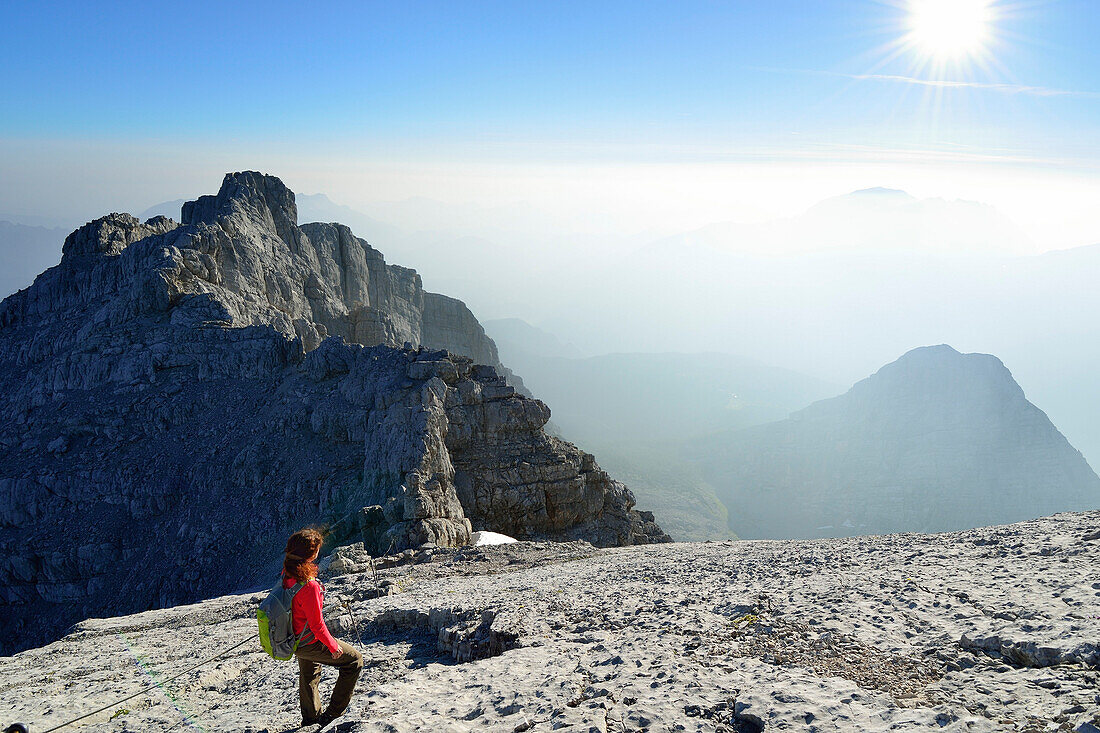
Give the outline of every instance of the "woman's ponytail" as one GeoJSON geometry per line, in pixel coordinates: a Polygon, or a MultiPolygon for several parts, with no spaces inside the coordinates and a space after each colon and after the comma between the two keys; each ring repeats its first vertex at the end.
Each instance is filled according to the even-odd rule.
{"type": "Polygon", "coordinates": [[[283,567],[285,574],[301,582],[307,582],[317,576],[318,566],[310,560],[322,545],[324,538],[322,533],[318,529],[310,527],[295,532],[289,539],[286,546],[283,567]]]}

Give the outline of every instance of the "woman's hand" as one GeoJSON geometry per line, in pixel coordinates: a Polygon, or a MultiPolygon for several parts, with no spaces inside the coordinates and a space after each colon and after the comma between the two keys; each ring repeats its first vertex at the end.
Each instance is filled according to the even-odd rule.
{"type": "Polygon", "coordinates": [[[331,656],[335,659],[338,659],[343,654],[342,650],[338,647],[336,651],[330,651],[331,656]]]}

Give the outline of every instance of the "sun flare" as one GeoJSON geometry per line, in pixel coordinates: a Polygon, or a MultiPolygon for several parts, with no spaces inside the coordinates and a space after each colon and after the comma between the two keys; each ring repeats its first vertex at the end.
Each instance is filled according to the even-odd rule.
{"type": "Polygon", "coordinates": [[[975,56],[982,52],[988,40],[992,15],[992,0],[909,0],[909,33],[912,44],[932,60],[955,60],[975,56]]]}

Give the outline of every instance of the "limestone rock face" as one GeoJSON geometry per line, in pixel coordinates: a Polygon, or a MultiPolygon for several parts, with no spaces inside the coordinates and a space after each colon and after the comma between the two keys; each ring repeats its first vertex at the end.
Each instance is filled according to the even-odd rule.
{"type": "Polygon", "coordinates": [[[632,494],[601,471],[588,455],[541,432],[550,414],[544,404],[516,392],[491,364],[474,363],[496,351],[462,303],[447,298],[446,320],[436,324],[416,272],[386,264],[381,254],[337,224],[296,225],[294,197],[278,179],[256,173],[228,174],[220,192],[184,205],[182,226],[161,216],[143,223],[116,213],[82,227],[67,238],[61,263],[0,304],[0,549],[9,560],[0,567],[0,608],[7,625],[0,652],[47,642],[76,619],[178,604],[266,582],[289,532],[307,523],[330,522],[338,541],[361,541],[375,553],[418,546],[467,544],[473,528],[500,531],[523,538],[586,539],[600,545],[668,540],[648,514],[634,511],[632,494]],[[434,333],[446,333],[452,348],[465,343],[474,357],[423,346],[434,333]]]}
{"type": "Polygon", "coordinates": [[[783,421],[723,435],[697,448],[695,455],[729,509],[731,529],[746,538],[824,537],[905,531],[943,531],[1024,520],[1061,511],[1089,510],[1100,507],[1100,479],[1039,408],[1030,403],[1001,360],[985,354],[962,354],[945,345],[915,349],[856,385],[843,396],[817,402],[783,421]]]}
{"type": "Polygon", "coordinates": [[[476,363],[492,365],[500,363],[496,346],[485,334],[484,329],[462,301],[443,295],[431,293],[425,293],[423,304],[424,323],[422,338],[435,347],[470,356],[476,363]]]}

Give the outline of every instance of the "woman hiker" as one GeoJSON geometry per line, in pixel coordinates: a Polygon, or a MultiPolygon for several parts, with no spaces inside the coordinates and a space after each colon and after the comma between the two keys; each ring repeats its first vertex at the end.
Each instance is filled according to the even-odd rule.
{"type": "Polygon", "coordinates": [[[348,644],[332,637],[322,617],[323,587],[316,579],[318,569],[315,563],[323,541],[323,536],[317,529],[307,528],[294,533],[287,542],[283,570],[283,586],[289,588],[300,582],[305,583],[292,600],[292,622],[294,635],[302,635],[302,640],[295,652],[299,666],[299,691],[303,725],[327,724],[344,713],[348,706],[363,665],[361,653],[348,644]],[[339,674],[327,708],[322,713],[318,685],[321,674],[321,665],[337,666],[339,674]]]}

